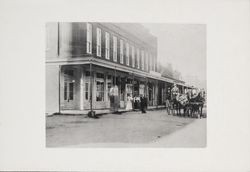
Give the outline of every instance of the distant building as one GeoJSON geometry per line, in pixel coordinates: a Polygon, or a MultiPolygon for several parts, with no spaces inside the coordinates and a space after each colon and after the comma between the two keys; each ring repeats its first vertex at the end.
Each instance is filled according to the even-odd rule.
{"type": "Polygon", "coordinates": [[[125,108],[128,94],[133,96],[146,95],[148,98],[149,106],[155,106],[162,105],[165,101],[168,88],[175,82],[179,83],[180,88],[184,86],[184,82],[170,77],[162,77],[157,68],[157,38],[149,33],[141,24],[111,23],[69,23],[64,22],[60,23],[46,23],[46,114],[61,113],[73,113],[77,111],[83,113],[88,112],[91,108],[96,109],[110,109],[110,104],[109,91],[114,85],[118,85],[119,105],[120,109],[125,108]]]}
{"type": "Polygon", "coordinates": [[[192,86],[197,87],[201,89],[207,90],[206,84],[206,80],[202,80],[200,79],[196,76],[194,76],[188,75],[184,77],[184,80],[191,85],[194,85],[192,86]]]}

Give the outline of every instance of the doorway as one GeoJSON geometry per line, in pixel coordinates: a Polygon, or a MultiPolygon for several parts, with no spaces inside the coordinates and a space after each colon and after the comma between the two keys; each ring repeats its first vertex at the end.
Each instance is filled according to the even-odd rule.
{"type": "Polygon", "coordinates": [[[74,71],[73,69],[68,69],[64,71],[64,75],[63,92],[63,109],[74,109],[75,103],[75,86],[74,71]]]}

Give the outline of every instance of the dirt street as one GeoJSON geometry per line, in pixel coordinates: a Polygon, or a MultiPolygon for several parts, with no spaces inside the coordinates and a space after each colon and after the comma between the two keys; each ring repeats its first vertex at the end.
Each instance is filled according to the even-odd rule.
{"type": "Polygon", "coordinates": [[[149,111],[145,114],[138,112],[129,112],[118,115],[116,114],[107,114],[102,116],[98,119],[94,119],[83,116],[58,116],[46,117],[46,143],[47,147],[181,147],[204,147],[206,143],[206,119],[200,119],[179,117],[170,115],[167,115],[165,110],[158,110],[156,111],[149,111]]]}

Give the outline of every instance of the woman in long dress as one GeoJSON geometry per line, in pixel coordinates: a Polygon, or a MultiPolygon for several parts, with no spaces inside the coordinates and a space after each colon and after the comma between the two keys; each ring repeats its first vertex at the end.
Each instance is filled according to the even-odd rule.
{"type": "Polygon", "coordinates": [[[126,110],[132,110],[132,103],[133,99],[131,95],[129,94],[127,97],[127,101],[126,110]]]}

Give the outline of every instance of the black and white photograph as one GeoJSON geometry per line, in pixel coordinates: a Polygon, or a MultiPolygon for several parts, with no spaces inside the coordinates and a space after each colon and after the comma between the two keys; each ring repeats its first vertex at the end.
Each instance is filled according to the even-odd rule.
{"type": "Polygon", "coordinates": [[[90,0],[24,0],[18,1],[0,0],[0,134],[0,171],[59,171],[110,172],[220,172],[250,172],[250,110],[249,106],[250,84],[249,70],[250,62],[250,0],[244,0],[90,0]]]}
{"type": "Polygon", "coordinates": [[[133,23],[110,23],[88,22],[52,22],[46,24],[46,147],[156,147],[206,147],[206,120],[207,116],[206,107],[206,25],[202,24],[133,23]]]}

